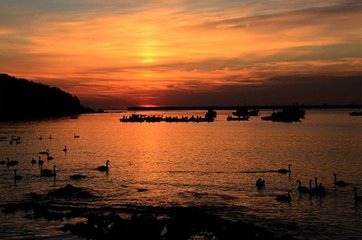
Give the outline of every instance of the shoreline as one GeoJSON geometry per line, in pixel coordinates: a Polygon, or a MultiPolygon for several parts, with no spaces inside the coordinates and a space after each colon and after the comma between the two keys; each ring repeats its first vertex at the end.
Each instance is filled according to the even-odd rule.
{"type": "Polygon", "coordinates": [[[83,238],[92,239],[174,239],[216,239],[220,240],[227,239],[249,239],[251,240],[266,239],[294,240],[297,239],[287,234],[278,234],[273,232],[265,227],[257,225],[253,222],[245,220],[242,216],[235,221],[225,219],[217,214],[218,210],[222,210],[221,207],[199,206],[190,206],[186,207],[178,206],[163,207],[141,206],[131,206],[126,205],[118,208],[112,207],[88,207],[60,205],[57,202],[65,200],[69,200],[74,203],[79,202],[88,201],[98,197],[93,195],[89,195],[86,190],[69,185],[47,193],[43,195],[32,193],[27,194],[23,200],[16,202],[1,204],[0,208],[3,214],[7,215],[19,212],[24,212],[27,218],[31,220],[42,219],[48,221],[59,222],[63,227],[58,228],[60,233],[69,234],[83,238]]]}

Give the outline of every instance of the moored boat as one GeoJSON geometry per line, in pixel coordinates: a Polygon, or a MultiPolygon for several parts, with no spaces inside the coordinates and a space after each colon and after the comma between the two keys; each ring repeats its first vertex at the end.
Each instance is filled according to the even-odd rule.
{"type": "Polygon", "coordinates": [[[291,106],[283,108],[281,111],[273,111],[272,115],[261,117],[262,120],[267,120],[275,122],[298,122],[305,117],[305,110],[301,108],[298,106],[291,106]]]}
{"type": "Polygon", "coordinates": [[[362,116],[362,111],[353,111],[349,113],[351,116],[362,116]]]}
{"type": "Polygon", "coordinates": [[[236,117],[228,116],[226,120],[229,121],[248,121],[250,117],[248,116],[242,116],[236,117]]]}

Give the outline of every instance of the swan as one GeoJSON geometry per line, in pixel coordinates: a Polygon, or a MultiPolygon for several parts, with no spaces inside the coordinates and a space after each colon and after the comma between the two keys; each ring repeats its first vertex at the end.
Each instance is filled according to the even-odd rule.
{"type": "Polygon", "coordinates": [[[75,175],[71,175],[70,178],[74,180],[78,180],[83,179],[87,177],[86,175],[76,174],[75,175]]]}
{"type": "Polygon", "coordinates": [[[289,164],[288,165],[288,170],[286,169],[280,169],[276,171],[281,174],[291,173],[291,166],[293,165],[289,164]]]}
{"type": "Polygon", "coordinates": [[[14,181],[21,180],[23,177],[16,174],[16,170],[14,170],[14,178],[13,176],[14,181]]]}
{"type": "Polygon", "coordinates": [[[299,180],[297,180],[296,183],[298,183],[298,188],[297,189],[299,193],[308,193],[311,191],[306,187],[301,185],[301,181],[299,180]]]}
{"type": "Polygon", "coordinates": [[[334,175],[334,184],[336,188],[337,186],[340,187],[344,187],[348,185],[349,184],[343,181],[337,181],[337,177],[335,172],[333,175],[334,175]]]}
{"type": "Polygon", "coordinates": [[[31,164],[34,165],[35,165],[37,161],[33,158],[32,157],[31,164]]]}
{"type": "Polygon", "coordinates": [[[55,158],[49,155],[47,157],[48,162],[49,160],[53,160],[55,158]]]}
{"type": "Polygon", "coordinates": [[[6,161],[5,160],[1,160],[0,163],[1,165],[5,165],[6,163],[6,161]]]}
{"type": "Polygon", "coordinates": [[[289,190],[287,195],[277,195],[276,200],[280,202],[286,202],[290,203],[291,199],[291,192],[293,191],[289,190]]]}
{"type": "Polygon", "coordinates": [[[259,177],[256,182],[256,186],[259,190],[260,189],[265,187],[265,180],[261,177],[259,177]]]}
{"type": "Polygon", "coordinates": [[[6,165],[9,166],[13,166],[18,164],[18,161],[14,160],[9,160],[11,159],[7,158],[7,162],[6,165]]]}
{"type": "Polygon", "coordinates": [[[325,196],[326,195],[326,191],[324,187],[323,187],[321,183],[320,182],[318,186],[318,181],[317,179],[319,178],[315,177],[315,188],[313,189],[314,193],[315,193],[321,196],[325,196]]]}
{"type": "Polygon", "coordinates": [[[66,154],[67,151],[67,147],[65,146],[63,150],[66,154]]]}
{"type": "Polygon", "coordinates": [[[75,132],[73,136],[75,138],[80,138],[80,136],[75,134],[75,132]]]}
{"type": "Polygon", "coordinates": [[[42,177],[55,177],[56,175],[56,167],[54,164],[53,169],[54,170],[47,169],[43,169],[43,165],[41,165],[40,173],[42,177]]]}
{"type": "Polygon", "coordinates": [[[353,188],[355,195],[355,202],[358,203],[362,203],[362,196],[358,196],[357,193],[357,188],[355,187],[353,188]]]}
{"type": "Polygon", "coordinates": [[[37,154],[42,155],[48,155],[49,153],[49,149],[44,150],[46,151],[41,151],[37,154]]]}
{"type": "Polygon", "coordinates": [[[108,159],[106,162],[106,165],[103,165],[96,168],[96,170],[103,172],[108,172],[109,168],[109,164],[110,162],[108,159]]]}
{"type": "Polygon", "coordinates": [[[42,158],[39,156],[38,163],[39,166],[43,165],[44,161],[40,159],[42,158]]]}

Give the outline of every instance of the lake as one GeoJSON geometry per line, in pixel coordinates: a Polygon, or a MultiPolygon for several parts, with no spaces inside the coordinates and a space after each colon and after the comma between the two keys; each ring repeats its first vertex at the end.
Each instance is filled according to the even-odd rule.
{"type": "MultiPolygon", "coordinates": [[[[297,123],[276,123],[262,120],[258,117],[251,117],[249,121],[233,122],[225,121],[231,111],[218,111],[217,119],[211,123],[122,123],[118,120],[129,113],[84,114],[77,119],[64,118],[45,121],[35,121],[0,123],[0,153],[0,160],[13,159],[20,162],[17,166],[0,165],[0,203],[17,202],[24,198],[24,194],[31,192],[42,193],[70,184],[86,188],[101,198],[82,202],[59,201],[53,204],[93,207],[188,206],[204,207],[217,210],[218,215],[232,220],[245,219],[276,232],[287,233],[301,239],[361,239],[362,234],[361,205],[355,203],[353,187],[357,187],[360,196],[362,183],[361,155],[362,141],[362,117],[352,117],[348,114],[351,109],[325,110],[307,110],[305,119],[297,123]],[[30,163],[32,158],[38,160],[39,152],[47,149],[54,159],[44,163],[44,168],[51,169],[56,165],[57,175],[55,179],[40,177],[39,167],[30,163]],[[312,196],[298,193],[296,181],[300,180],[307,188],[311,179],[313,183],[316,176],[326,189],[327,193],[325,197],[312,196]],[[292,189],[290,204],[276,201],[276,195],[285,194],[292,189]],[[260,176],[266,180],[265,189],[258,191],[254,183],[260,176]],[[110,160],[108,174],[94,170],[101,165],[105,165],[105,160],[110,160]],[[334,172],[338,179],[350,183],[345,187],[334,187],[334,172]],[[291,163],[291,174],[278,174],[275,170],[288,167],[291,163]],[[21,137],[21,144],[8,144],[12,135],[21,137]],[[68,178],[74,174],[87,175],[86,179],[75,181],[68,178]],[[24,179],[13,182],[13,169],[24,179]],[[74,139],[74,133],[80,137],[74,139]],[[63,151],[66,145],[67,153],[63,151]]],[[[27,214],[19,212],[13,215],[0,214],[0,239],[45,238],[77,238],[56,229],[65,223],[23,218],[27,214]]],[[[205,115],[203,111],[169,111],[165,112],[141,112],[147,114],[174,116],[205,115]]],[[[267,115],[270,110],[261,110],[261,116],[267,115]]]]}

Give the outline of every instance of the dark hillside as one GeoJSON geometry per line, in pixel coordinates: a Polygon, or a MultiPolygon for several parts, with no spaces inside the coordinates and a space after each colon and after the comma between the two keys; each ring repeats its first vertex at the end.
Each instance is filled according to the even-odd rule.
{"type": "Polygon", "coordinates": [[[57,117],[66,116],[88,112],[92,112],[93,110],[82,106],[78,98],[69,94],[58,88],[49,86],[44,84],[37,83],[23,79],[19,79],[5,74],[0,74],[0,120],[16,120],[40,118],[57,117]]]}

